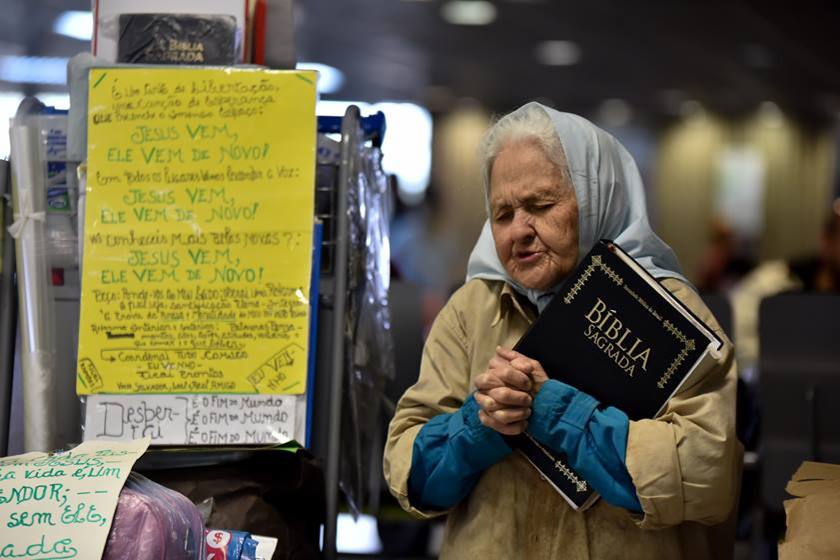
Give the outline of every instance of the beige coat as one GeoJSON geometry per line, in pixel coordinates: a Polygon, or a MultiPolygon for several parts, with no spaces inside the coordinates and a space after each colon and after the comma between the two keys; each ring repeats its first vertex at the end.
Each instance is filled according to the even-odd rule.
{"type": "MultiPolygon", "coordinates": [[[[736,373],[732,347],[696,293],[678,280],[666,279],[664,285],[727,341],[720,360],[710,369],[694,373],[657,419],[630,422],[626,460],[645,515],[637,516],[600,500],[586,512],[574,512],[519,454],[511,454],[485,472],[469,496],[449,512],[441,558],[459,560],[520,559],[699,559],[724,557],[722,550],[731,551],[733,533],[714,526],[730,518],[740,480],[740,447],[734,434],[736,373]]],[[[409,501],[407,488],[414,438],[427,421],[438,414],[454,412],[474,389],[474,378],[484,371],[498,344],[511,348],[535,319],[529,308],[522,306],[510,286],[498,281],[472,280],[454,294],[434,323],[425,346],[418,381],[402,397],[390,426],[383,467],[391,491],[407,511],[424,518],[447,513],[417,510],[409,501]]]]}

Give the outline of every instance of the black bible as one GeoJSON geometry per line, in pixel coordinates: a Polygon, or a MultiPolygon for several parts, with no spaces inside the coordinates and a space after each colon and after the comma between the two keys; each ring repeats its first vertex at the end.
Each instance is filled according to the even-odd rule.
{"type": "MultiPolygon", "coordinates": [[[[722,346],[721,339],[640,265],[613,242],[601,239],[564,281],[559,291],[515,347],[516,351],[540,362],[550,378],[557,379],[591,395],[605,405],[620,408],[632,420],[655,417],[686,379],[707,360],[713,360],[722,346]]],[[[597,501],[598,495],[579,473],[575,472],[564,454],[556,453],[527,434],[506,438],[577,511],[585,509],[597,501]]]]}
{"type": "Polygon", "coordinates": [[[118,43],[118,62],[133,63],[183,65],[231,65],[236,63],[236,21],[233,16],[221,15],[175,14],[120,14],[119,19],[120,33],[118,43]]]}

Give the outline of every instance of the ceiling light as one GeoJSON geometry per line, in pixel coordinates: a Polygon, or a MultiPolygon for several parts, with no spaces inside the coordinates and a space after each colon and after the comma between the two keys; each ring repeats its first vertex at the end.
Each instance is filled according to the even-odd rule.
{"type": "Polygon", "coordinates": [[[58,16],[53,25],[53,32],[80,40],[87,41],[91,40],[93,27],[93,20],[91,11],[65,11],[58,16]]]}
{"type": "Polygon", "coordinates": [[[453,0],[441,6],[441,15],[446,22],[457,25],[487,25],[493,22],[496,17],[496,7],[491,3],[484,0],[453,0]]]}
{"type": "Polygon", "coordinates": [[[333,67],[322,63],[304,62],[298,62],[296,66],[298,70],[314,70],[318,72],[317,91],[323,94],[329,94],[334,93],[340,90],[344,83],[345,79],[344,73],[333,67]]]}
{"type": "Polygon", "coordinates": [[[17,83],[57,84],[62,85],[66,83],[67,64],[68,58],[44,57],[34,57],[3,55],[0,59],[0,80],[17,83]]]}
{"type": "Polygon", "coordinates": [[[554,40],[540,42],[537,46],[535,53],[537,59],[541,64],[555,66],[563,66],[574,65],[580,60],[581,54],[581,48],[575,43],[570,41],[554,40]]]}
{"type": "Polygon", "coordinates": [[[601,105],[598,110],[598,120],[607,127],[617,128],[626,125],[630,120],[632,116],[632,110],[628,103],[621,99],[607,99],[601,105]]]}

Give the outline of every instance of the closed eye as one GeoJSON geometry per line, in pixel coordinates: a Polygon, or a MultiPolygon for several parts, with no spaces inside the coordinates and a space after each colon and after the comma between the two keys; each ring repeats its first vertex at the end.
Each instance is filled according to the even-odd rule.
{"type": "Polygon", "coordinates": [[[533,212],[542,212],[547,210],[553,207],[555,203],[539,203],[531,206],[530,210],[533,212]]]}
{"type": "Polygon", "coordinates": [[[494,215],[494,221],[499,222],[503,222],[508,221],[512,218],[513,214],[512,210],[506,209],[497,211],[494,215]]]}

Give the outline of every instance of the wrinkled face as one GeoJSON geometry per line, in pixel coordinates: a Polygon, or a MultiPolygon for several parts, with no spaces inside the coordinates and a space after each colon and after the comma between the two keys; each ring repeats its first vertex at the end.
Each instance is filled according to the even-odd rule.
{"type": "Polygon", "coordinates": [[[493,236],[499,258],[509,275],[524,288],[544,290],[552,288],[570,272],[577,263],[579,231],[577,202],[573,186],[565,174],[547,158],[539,144],[533,141],[521,141],[505,145],[494,160],[490,176],[490,217],[493,236]]]}

